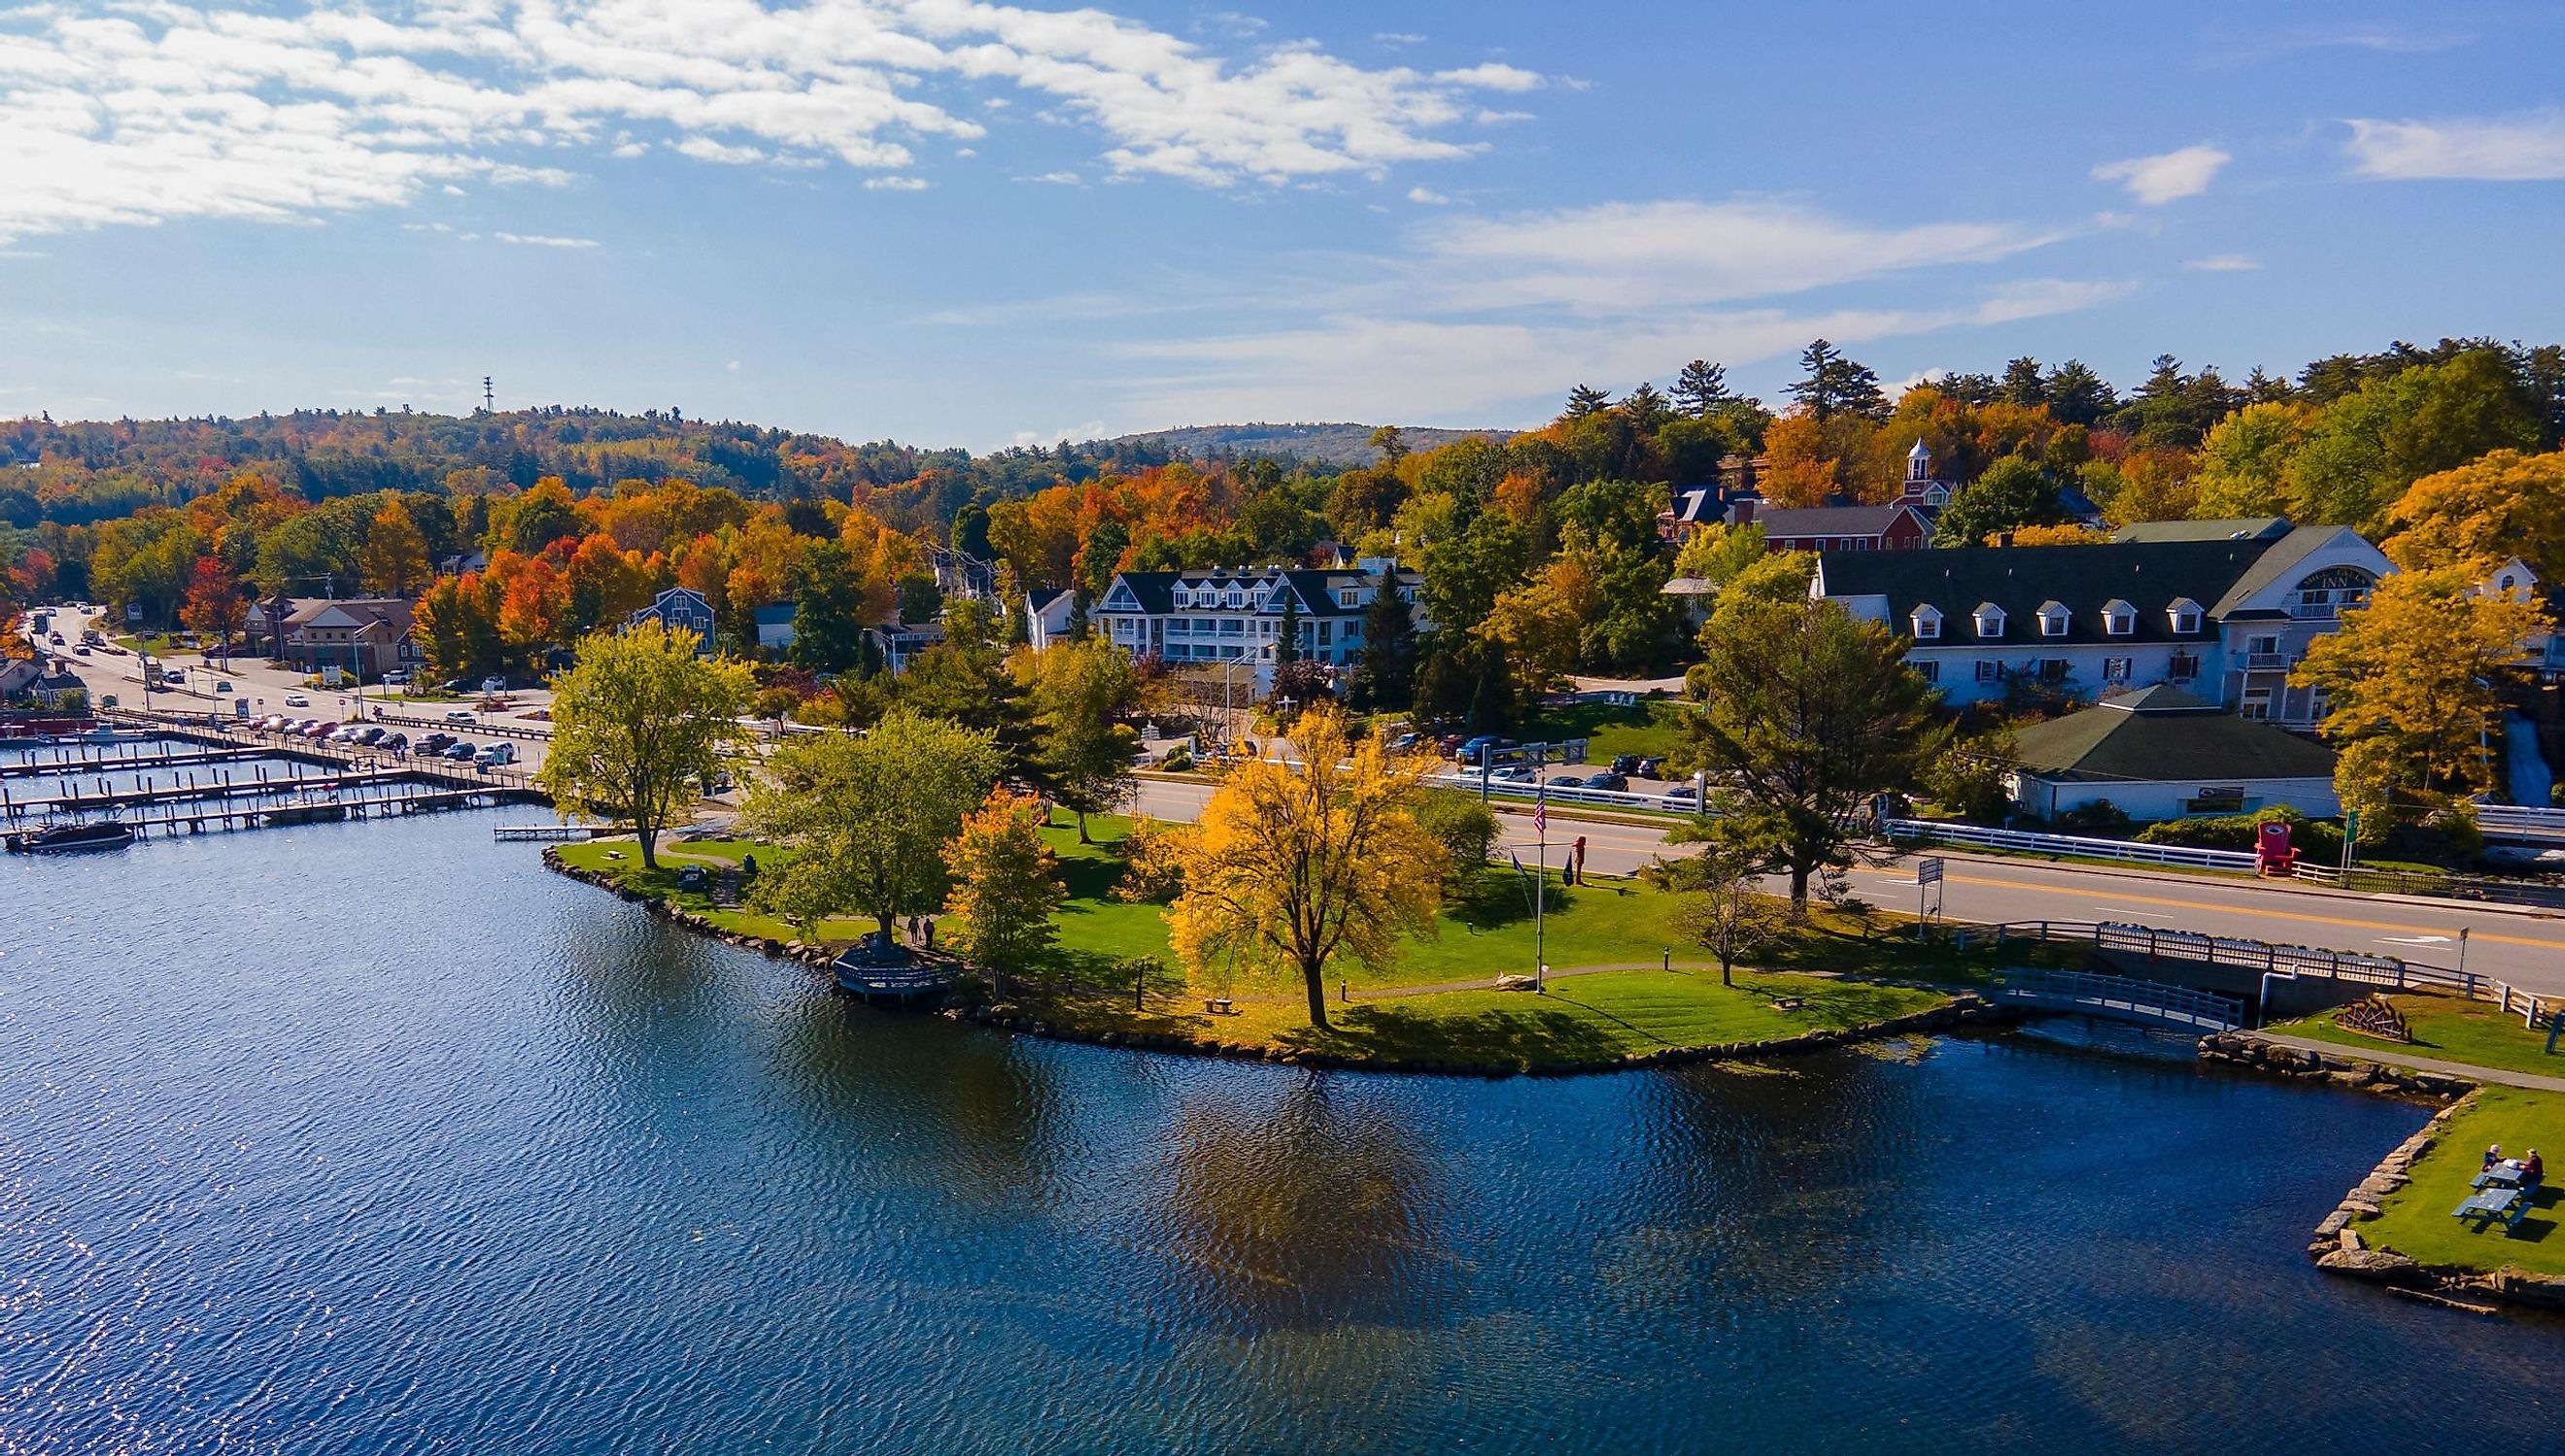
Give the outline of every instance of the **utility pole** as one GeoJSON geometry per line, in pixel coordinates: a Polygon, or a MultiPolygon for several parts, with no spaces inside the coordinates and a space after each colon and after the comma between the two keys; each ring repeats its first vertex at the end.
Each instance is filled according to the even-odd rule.
{"type": "MultiPolygon", "coordinates": [[[[1535,805],[1533,818],[1536,834],[1537,867],[1535,881],[1535,993],[1545,994],[1545,899],[1546,857],[1545,770],[1547,754],[1546,745],[1534,745],[1526,750],[1533,768],[1535,785],[1535,805]]],[[[1483,753],[1483,757],[1493,757],[1493,752],[1483,753]]]]}

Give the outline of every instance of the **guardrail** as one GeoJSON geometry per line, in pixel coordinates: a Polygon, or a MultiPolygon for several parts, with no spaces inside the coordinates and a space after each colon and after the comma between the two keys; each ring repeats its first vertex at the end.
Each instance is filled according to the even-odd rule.
{"type": "Polygon", "coordinates": [[[549,728],[536,728],[513,724],[485,722],[485,716],[477,713],[472,723],[442,718],[428,718],[393,713],[374,707],[362,721],[412,727],[422,727],[452,731],[468,731],[479,734],[493,734],[531,740],[545,740],[553,736],[549,728]]]}
{"type": "Polygon", "coordinates": [[[2522,835],[2539,838],[2565,840],[2565,809],[2515,805],[2478,804],[2473,807],[2478,828],[2488,834],[2522,835]]]}
{"type": "Polygon", "coordinates": [[[2257,868],[2256,856],[2250,852],[2221,850],[2020,830],[1999,829],[1955,822],[1903,819],[1885,820],[1886,836],[1892,841],[1930,841],[2031,853],[2044,853],[2196,868],[2253,871],[2257,868]]]}
{"type": "Polygon", "coordinates": [[[1538,798],[1554,803],[1581,803],[1682,813],[1697,812],[1697,807],[1688,785],[1676,791],[1643,792],[1551,786],[1544,788],[1531,782],[1471,773],[1449,772],[1428,776],[1426,783],[1523,800],[1538,798]]]}
{"type": "Polygon", "coordinates": [[[2475,973],[2394,957],[2120,923],[2035,921],[2005,923],[1986,928],[1999,946],[2008,939],[2080,944],[2158,959],[2174,959],[2271,974],[2318,976],[2368,984],[2391,990],[2437,990],[2506,1005],[2524,993],[2509,990],[2504,983],[2475,973]]]}

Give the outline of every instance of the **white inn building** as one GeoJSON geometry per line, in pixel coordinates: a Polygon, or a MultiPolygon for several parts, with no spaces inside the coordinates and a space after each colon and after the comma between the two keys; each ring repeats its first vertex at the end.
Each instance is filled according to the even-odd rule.
{"type": "Polygon", "coordinates": [[[1912,639],[1908,660],[1955,705],[2003,698],[2011,681],[2024,678],[2088,702],[2121,690],[2167,684],[2249,719],[2312,728],[2326,712],[2321,697],[2286,681],[2312,640],[2333,630],[2339,611],[2360,601],[2394,567],[2374,545],[2346,526],[2289,527],[2282,520],[2182,522],[2155,528],[2150,537],[2099,544],[1822,553],[1810,592],[1912,639]]]}
{"type": "Polygon", "coordinates": [[[1409,607],[1411,625],[1420,632],[1429,626],[1416,600],[1422,576],[1385,558],[1366,557],[1346,568],[1224,568],[1188,571],[1118,573],[1090,615],[1094,630],[1135,658],[1158,657],[1170,664],[1253,662],[1259,692],[1270,689],[1272,667],[1284,618],[1296,609],[1300,658],[1341,669],[1357,660],[1363,645],[1363,619],[1381,590],[1394,591],[1409,607]]]}

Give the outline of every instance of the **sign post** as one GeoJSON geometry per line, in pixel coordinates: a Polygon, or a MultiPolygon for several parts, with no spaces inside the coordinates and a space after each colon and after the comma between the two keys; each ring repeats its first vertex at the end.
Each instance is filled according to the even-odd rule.
{"type": "Polygon", "coordinates": [[[1928,918],[1927,901],[1928,888],[1937,887],[1942,883],[1944,872],[1944,861],[1940,856],[1920,857],[1917,861],[1917,882],[1919,894],[1918,933],[1919,942],[1927,938],[1928,918]]]}

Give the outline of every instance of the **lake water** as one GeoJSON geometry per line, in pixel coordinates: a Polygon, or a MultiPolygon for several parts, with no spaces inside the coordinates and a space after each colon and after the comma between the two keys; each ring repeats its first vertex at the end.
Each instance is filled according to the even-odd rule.
{"type": "Polygon", "coordinates": [[[13,928],[0,954],[0,1452],[49,1452],[2021,1451],[2556,1447],[2565,1327],[2465,1319],[2323,1280],[2301,1258],[2304,1233],[2422,1115],[2412,1108],[2016,1036],[1936,1041],[1920,1059],[1844,1055],[1775,1072],[1692,1071],[1499,1083],[1308,1073],[1040,1043],[847,1005],[799,968],[673,933],[604,895],[540,871],[533,846],[491,844],[486,813],[152,842],[113,856],[0,861],[13,928]]]}

